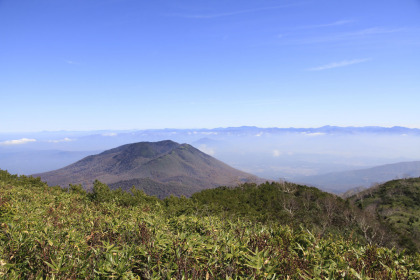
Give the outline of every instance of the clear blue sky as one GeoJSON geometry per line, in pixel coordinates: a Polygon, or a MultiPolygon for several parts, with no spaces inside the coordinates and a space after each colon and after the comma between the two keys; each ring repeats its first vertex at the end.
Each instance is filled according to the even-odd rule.
{"type": "Polygon", "coordinates": [[[158,128],[207,128],[250,125],[265,127],[314,127],[326,125],[353,126],[371,125],[420,127],[420,1],[412,0],[280,0],[276,1],[260,0],[152,0],[0,0],[0,132],[57,130],[135,129],[158,128]]]}

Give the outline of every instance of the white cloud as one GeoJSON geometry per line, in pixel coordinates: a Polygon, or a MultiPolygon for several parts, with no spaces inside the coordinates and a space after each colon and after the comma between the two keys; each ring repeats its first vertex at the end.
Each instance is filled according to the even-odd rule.
{"type": "Polygon", "coordinates": [[[102,136],[106,136],[110,137],[117,136],[117,133],[111,133],[113,132],[109,133],[103,133],[102,136]]]}
{"type": "Polygon", "coordinates": [[[278,150],[273,150],[273,157],[278,157],[283,153],[278,150]]]}
{"type": "Polygon", "coordinates": [[[72,139],[65,137],[67,138],[54,140],[50,140],[47,142],[53,143],[68,142],[74,141],[72,139]]]}
{"type": "Polygon", "coordinates": [[[326,133],[318,132],[312,133],[308,133],[304,132],[303,134],[306,136],[319,136],[326,135],[326,133]]]}
{"type": "Polygon", "coordinates": [[[24,144],[32,142],[36,142],[36,139],[35,139],[21,138],[23,139],[11,140],[0,142],[0,145],[17,145],[24,144]]]}
{"type": "Polygon", "coordinates": [[[365,62],[366,62],[372,59],[369,58],[365,58],[365,59],[344,60],[344,61],[337,62],[333,62],[328,64],[312,68],[309,68],[308,71],[319,71],[336,68],[344,67],[348,66],[365,62]]]}

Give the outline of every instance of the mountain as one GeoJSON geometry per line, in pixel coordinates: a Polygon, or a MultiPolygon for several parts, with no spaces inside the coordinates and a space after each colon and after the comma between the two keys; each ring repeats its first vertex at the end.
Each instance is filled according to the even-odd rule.
{"type": "Polygon", "coordinates": [[[381,224],[385,225],[397,234],[399,245],[406,248],[410,251],[414,252],[420,250],[420,178],[410,178],[390,181],[363,191],[349,198],[355,204],[366,212],[368,212],[380,219],[381,224]]]}
{"type": "Polygon", "coordinates": [[[354,188],[365,187],[369,187],[373,184],[378,183],[382,183],[390,180],[402,178],[416,177],[420,177],[420,161],[414,161],[410,162],[403,162],[392,164],[388,164],[365,169],[362,169],[350,171],[336,172],[320,175],[301,177],[294,181],[297,182],[314,186],[336,193],[341,193],[354,188]]]}
{"type": "Polygon", "coordinates": [[[124,190],[129,190],[132,186],[144,190],[147,194],[165,197],[171,194],[188,196],[197,191],[222,185],[233,186],[243,182],[256,181],[262,180],[253,175],[235,169],[187,144],[179,144],[169,140],[156,142],[142,142],[124,145],[113,149],[108,150],[96,155],[92,155],[66,167],[53,171],[35,174],[32,176],[39,177],[50,185],[59,185],[66,188],[71,184],[81,184],[85,189],[90,190],[95,179],[107,184],[112,188],[120,187],[124,190]]]}

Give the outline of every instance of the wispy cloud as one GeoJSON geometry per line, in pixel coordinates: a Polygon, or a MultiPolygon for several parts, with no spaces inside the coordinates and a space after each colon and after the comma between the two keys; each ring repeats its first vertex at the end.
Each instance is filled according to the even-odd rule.
{"type": "Polygon", "coordinates": [[[28,143],[32,142],[36,142],[36,139],[35,139],[21,138],[23,139],[11,140],[0,142],[0,145],[6,146],[9,145],[19,145],[28,143]]]}
{"type": "Polygon", "coordinates": [[[346,34],[349,36],[359,36],[372,35],[385,34],[401,32],[408,30],[405,28],[389,28],[375,27],[371,27],[373,28],[368,28],[353,32],[349,33],[346,34]]]}
{"type": "Polygon", "coordinates": [[[376,36],[405,32],[409,30],[406,28],[392,28],[374,27],[369,28],[361,29],[349,32],[339,32],[318,36],[313,36],[307,37],[305,36],[300,38],[298,33],[295,34],[295,38],[286,37],[279,41],[280,44],[292,45],[313,44],[325,43],[336,42],[345,42],[349,41],[356,42],[360,39],[373,38],[376,36]]]}
{"type": "Polygon", "coordinates": [[[47,142],[54,143],[69,142],[73,141],[72,139],[65,137],[67,138],[55,140],[50,140],[47,142]]]}
{"type": "Polygon", "coordinates": [[[298,29],[307,29],[320,28],[329,27],[345,25],[355,22],[354,20],[341,20],[330,23],[314,25],[310,25],[298,27],[298,29]]]}
{"type": "Polygon", "coordinates": [[[224,17],[239,15],[244,14],[253,13],[263,11],[280,9],[289,7],[298,5],[296,4],[291,4],[289,5],[282,5],[276,6],[266,7],[251,9],[240,10],[222,13],[212,14],[197,14],[193,15],[183,14],[170,14],[166,16],[169,16],[186,18],[197,19],[210,19],[224,17]]]}
{"type": "Polygon", "coordinates": [[[80,63],[70,60],[65,60],[65,63],[72,65],[76,65],[80,63]]]}
{"type": "Polygon", "coordinates": [[[348,66],[365,62],[366,62],[372,59],[369,58],[364,58],[366,59],[360,59],[346,60],[337,62],[333,62],[328,64],[312,68],[306,69],[309,71],[319,71],[331,69],[336,68],[344,67],[348,66]]]}

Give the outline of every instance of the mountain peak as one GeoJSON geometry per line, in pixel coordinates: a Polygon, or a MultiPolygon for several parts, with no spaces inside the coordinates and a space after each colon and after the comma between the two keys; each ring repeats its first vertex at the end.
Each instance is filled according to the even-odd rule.
{"type": "Polygon", "coordinates": [[[168,140],[156,142],[142,142],[125,145],[105,151],[97,155],[89,156],[69,166],[53,171],[33,175],[39,176],[50,185],[59,185],[66,188],[70,184],[81,184],[87,189],[91,188],[95,179],[99,180],[113,187],[119,187],[129,190],[133,185],[149,194],[163,197],[171,194],[188,196],[199,190],[221,186],[233,186],[243,182],[258,181],[263,181],[253,175],[237,170],[218,160],[204,153],[188,144],[181,144],[168,140]]]}
{"type": "Polygon", "coordinates": [[[165,141],[151,142],[140,142],[136,143],[128,144],[112,149],[105,151],[100,154],[105,155],[115,153],[120,153],[124,156],[129,154],[134,157],[152,158],[156,156],[167,152],[176,148],[181,145],[171,140],[163,140],[165,141]]]}

